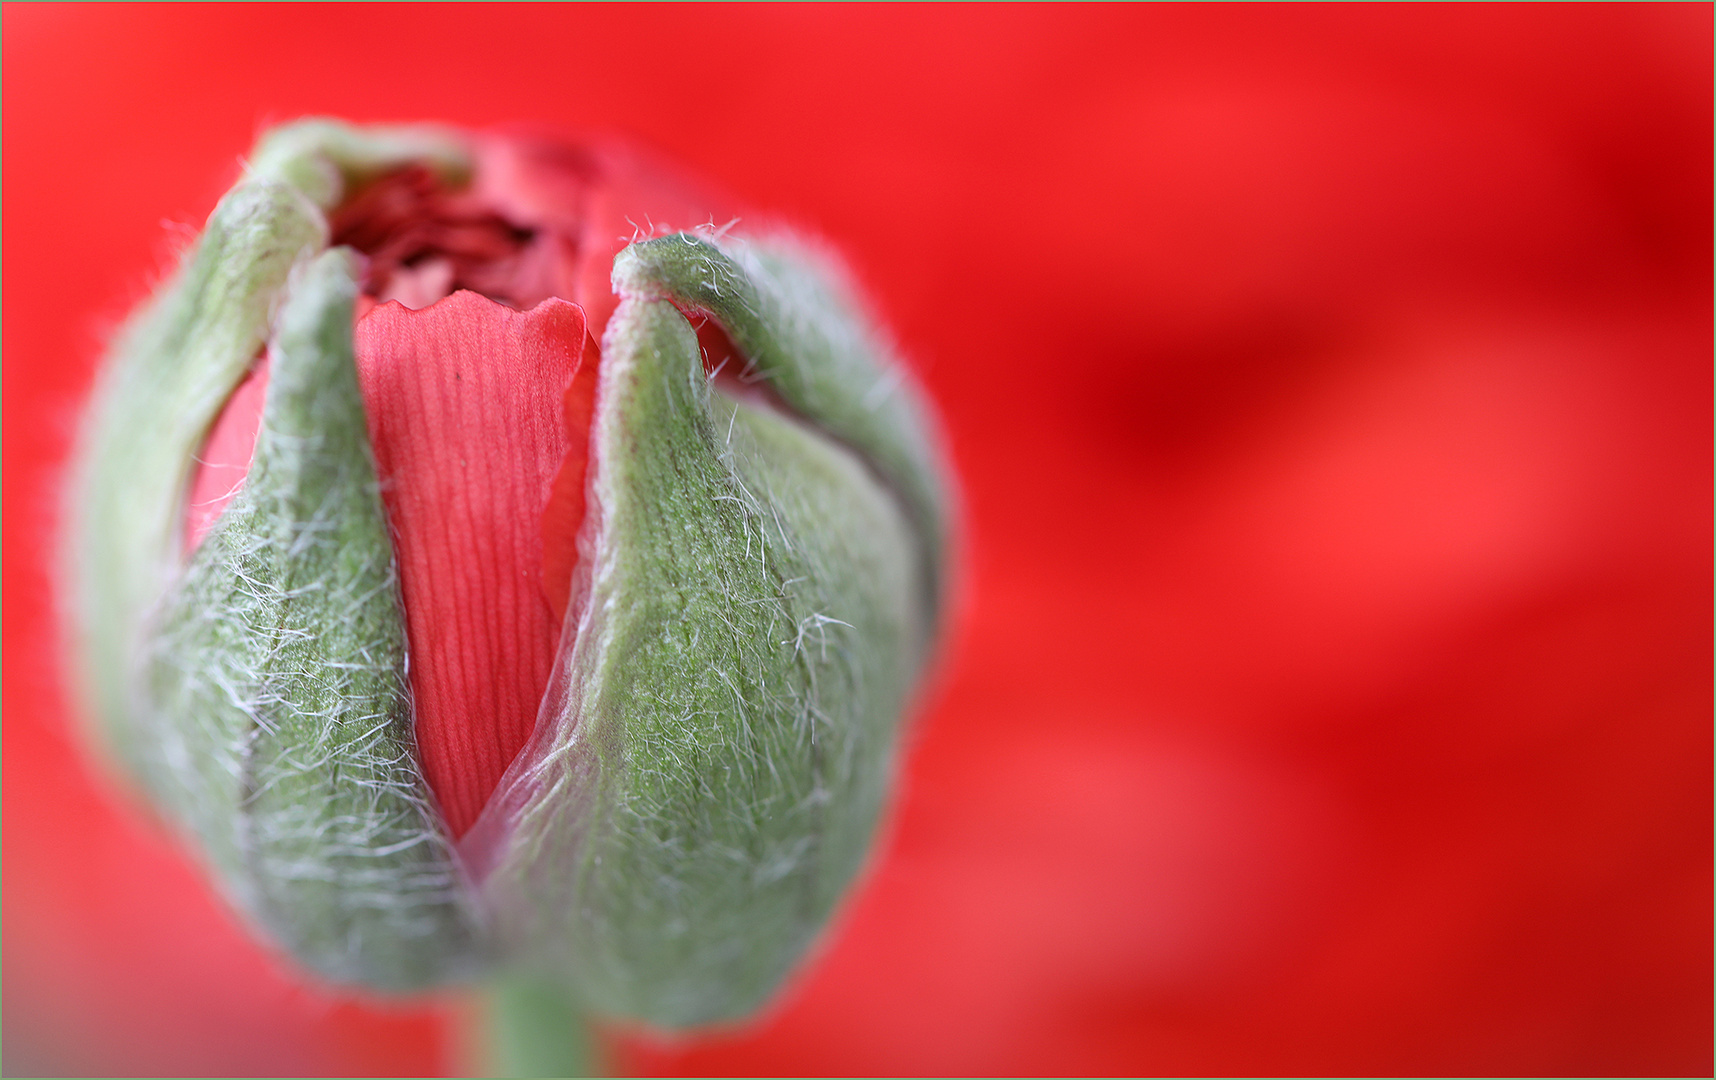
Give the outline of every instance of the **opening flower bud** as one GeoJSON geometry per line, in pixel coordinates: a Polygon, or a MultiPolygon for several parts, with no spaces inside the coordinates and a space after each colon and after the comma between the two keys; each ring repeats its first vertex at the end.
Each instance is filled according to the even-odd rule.
{"type": "Polygon", "coordinates": [[[815,936],[862,862],[893,775],[900,724],[936,636],[946,579],[946,483],[928,410],[827,255],[778,230],[745,232],[694,187],[622,149],[541,139],[308,122],[271,133],[176,277],[117,341],[87,428],[68,571],[86,693],[105,740],[147,791],[195,836],[234,900],[302,961],[332,977],[403,989],[506,971],[564,986],[589,1008],[676,1026],[739,1016],[763,1002],[815,936]]]}

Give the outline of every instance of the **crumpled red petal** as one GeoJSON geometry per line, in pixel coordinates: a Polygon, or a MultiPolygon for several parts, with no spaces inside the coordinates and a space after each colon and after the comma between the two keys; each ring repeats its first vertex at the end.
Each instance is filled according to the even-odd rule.
{"type": "Polygon", "coordinates": [[[544,588],[543,520],[555,478],[567,457],[566,395],[585,351],[585,318],[579,306],[553,298],[521,313],[466,290],[414,312],[395,302],[377,306],[358,322],[355,340],[358,373],[401,577],[419,752],[424,772],[454,838],[469,830],[507,767],[529,738],[552,668],[562,624],[544,588]]]}

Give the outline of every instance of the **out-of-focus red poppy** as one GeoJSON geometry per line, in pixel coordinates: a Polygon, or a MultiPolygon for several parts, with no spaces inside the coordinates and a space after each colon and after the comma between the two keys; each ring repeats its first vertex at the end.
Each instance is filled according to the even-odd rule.
{"type": "Polygon", "coordinates": [[[4,12],[5,1069],[10,1072],[429,1072],[463,1068],[459,1000],[386,1005],[305,982],[247,940],[170,842],[82,763],[58,682],[49,578],[60,469],[102,336],[166,261],[161,219],[200,223],[260,123],[311,113],[486,125],[520,118],[628,132],[754,200],[821,228],[849,252],[940,403],[966,486],[969,543],[963,631],[921,727],[892,841],[817,964],[757,1026],[685,1044],[615,1033],[617,1067],[646,1072],[1707,1073],[1711,1067],[1711,11],[1692,6],[967,9],[105,8],[10,6],[4,12]]]}

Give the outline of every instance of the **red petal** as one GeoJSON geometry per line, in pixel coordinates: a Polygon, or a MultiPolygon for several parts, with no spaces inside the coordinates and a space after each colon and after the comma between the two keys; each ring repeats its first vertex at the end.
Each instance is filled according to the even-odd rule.
{"type": "Polygon", "coordinates": [[[584,315],[574,303],[550,299],[524,314],[463,290],[417,312],[392,302],[378,306],[356,327],[357,366],[399,566],[409,642],[418,747],[426,777],[456,838],[471,826],[506,768],[530,736],[553,663],[561,625],[543,589],[543,519],[554,479],[568,453],[564,403],[585,342],[584,315]]]}
{"type": "Polygon", "coordinates": [[[196,549],[243,485],[253,457],[262,418],[268,374],[268,361],[265,353],[256,362],[246,377],[233,392],[217,418],[197,456],[189,488],[184,521],[184,550],[187,556],[196,549]]]}

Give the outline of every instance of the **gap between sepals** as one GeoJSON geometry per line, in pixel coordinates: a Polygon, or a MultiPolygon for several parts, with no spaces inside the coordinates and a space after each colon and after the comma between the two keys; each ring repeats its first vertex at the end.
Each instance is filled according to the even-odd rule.
{"type": "Polygon", "coordinates": [[[587,333],[581,307],[551,298],[522,313],[468,291],[460,291],[416,312],[392,303],[378,306],[355,328],[356,350],[377,467],[392,529],[409,637],[420,759],[455,839],[468,831],[514,758],[532,736],[564,629],[543,579],[548,553],[567,571],[565,548],[545,542],[544,526],[559,483],[574,499],[581,492],[588,431],[567,429],[567,392],[590,386],[583,360],[587,333]]]}
{"type": "Polygon", "coordinates": [[[754,363],[742,354],[724,329],[712,315],[697,308],[674,305],[695,331],[705,373],[713,390],[724,393],[731,398],[802,420],[775,390],[764,373],[758,371],[754,363]]]}
{"type": "MultiPolygon", "coordinates": [[[[592,452],[576,486],[569,484],[571,469],[556,479],[555,491],[544,513],[545,558],[558,548],[563,558],[545,563],[545,583],[567,586],[560,608],[561,630],[551,682],[539,706],[535,729],[498,780],[479,816],[455,844],[467,873],[480,886],[503,853],[520,814],[540,796],[537,774],[549,755],[570,749],[582,720],[576,717],[569,727],[554,723],[562,713],[576,713],[570,699],[575,692],[568,669],[592,589],[592,568],[584,556],[594,552],[602,524],[589,497],[596,467],[592,452]]],[[[696,333],[701,363],[711,391],[753,407],[775,412],[801,424],[807,422],[779,397],[762,372],[735,346],[718,321],[707,312],[688,307],[679,311],[696,333]]],[[[593,334],[586,339],[585,359],[566,395],[567,428],[592,449],[602,351],[593,334]]]]}
{"type": "MultiPolygon", "coordinates": [[[[613,253],[602,238],[625,200],[642,198],[682,220],[690,201],[672,183],[634,177],[635,165],[622,153],[599,151],[572,161],[533,142],[478,138],[472,145],[477,165],[468,186],[449,187],[418,164],[405,164],[365,182],[327,211],[331,244],[357,250],[360,292],[354,316],[354,335],[394,299],[426,312],[450,301],[440,291],[468,289],[512,309],[546,295],[588,302],[596,324],[604,324],[619,299],[610,282],[613,253]]],[[[407,623],[417,622],[409,636],[419,752],[451,837],[460,838],[482,814],[504,775],[526,754],[541,715],[545,681],[559,657],[575,644],[579,600],[573,595],[587,495],[587,454],[600,358],[595,325],[586,329],[573,375],[551,412],[568,446],[538,502],[517,503],[525,514],[541,513],[531,530],[540,552],[529,574],[547,609],[529,694],[521,696],[502,749],[472,754],[471,742],[486,737],[487,720],[450,725],[424,716],[437,708],[421,684],[441,675],[424,641],[422,590],[405,585],[407,623]]],[[[255,445],[269,365],[264,354],[215,422],[189,493],[184,547],[193,550],[238,487],[255,445]],[[223,453],[244,463],[221,462],[223,453]]],[[[693,317],[706,326],[707,365],[725,393],[779,409],[764,388],[748,385],[740,364],[722,364],[736,352],[713,322],[693,317]]],[[[366,403],[397,562],[409,561],[415,529],[400,527],[400,487],[389,466],[389,439],[376,436],[374,397],[366,403]]],[[[498,568],[457,554],[440,559],[441,582],[494,573],[498,568]]],[[[713,216],[703,233],[716,238],[738,220],[715,229],[713,216]]],[[[487,540],[478,528],[463,544],[478,548],[487,540]]]]}
{"type": "MultiPolygon", "coordinates": [[[[270,366],[265,348],[228,398],[194,460],[194,471],[188,487],[180,560],[187,563],[244,484],[260,430],[270,366]]],[[[542,524],[544,545],[543,588],[557,618],[564,619],[568,609],[572,575],[578,560],[576,535],[584,517],[586,457],[570,452],[556,475],[542,524]]],[[[563,413],[568,438],[587,437],[593,415],[601,352],[595,339],[587,329],[579,366],[564,394],[563,413]]],[[[713,351],[724,357],[737,354],[718,326],[711,321],[698,337],[714,343],[705,345],[705,366],[734,397],[760,392],[735,373],[745,367],[736,363],[723,375],[718,364],[708,359],[713,351]]],[[[354,312],[354,328],[381,304],[373,296],[359,295],[354,312]]]]}
{"type": "MultiPolygon", "coordinates": [[[[601,352],[589,330],[583,329],[583,347],[559,403],[558,415],[566,445],[541,508],[540,590],[552,614],[552,646],[537,649],[536,676],[528,680],[532,692],[510,708],[517,720],[471,722],[468,710],[450,717],[446,692],[433,689],[470,665],[448,662],[466,651],[491,644],[480,626],[449,645],[440,620],[450,615],[432,610],[442,597],[420,587],[426,572],[413,548],[422,537],[421,521],[402,521],[402,516],[431,517],[422,505],[402,505],[414,493],[401,490],[400,469],[414,463],[400,459],[401,432],[386,430],[375,386],[390,373],[374,363],[375,335],[363,333],[376,317],[403,327],[446,314],[449,308],[480,309],[502,319],[540,319],[543,305],[522,314],[468,292],[445,297],[414,313],[396,302],[380,303],[362,296],[354,313],[354,344],[369,397],[369,422],[401,575],[414,661],[411,672],[417,705],[414,720],[424,770],[441,805],[449,834],[458,841],[486,815],[497,791],[529,767],[553,666],[574,647],[585,585],[573,596],[590,475],[587,458],[601,352]]],[[[265,353],[233,394],[206,441],[186,510],[186,549],[193,550],[238,489],[255,448],[270,366],[265,353]]],[[[792,415],[710,315],[694,310],[683,313],[696,329],[704,368],[715,391],[756,406],[792,415]]],[[[456,585],[473,570],[430,557],[443,566],[441,581],[456,585]]],[[[498,687],[490,684],[465,687],[463,711],[498,687]]],[[[423,392],[423,385],[399,377],[420,365],[393,366],[394,383],[423,392]]],[[[494,566],[480,555],[473,569],[480,578],[494,566]]],[[[379,394],[381,402],[395,402],[409,393],[379,394]]]]}
{"type": "MultiPolygon", "coordinates": [[[[418,753],[450,835],[457,840],[479,816],[495,786],[532,734],[550,673],[569,623],[565,617],[584,509],[588,438],[599,358],[578,304],[552,298],[523,313],[463,290],[414,312],[396,303],[364,303],[354,314],[354,346],[373,453],[387,511],[410,643],[418,753]]],[[[265,352],[230,397],[205,440],[187,495],[184,544],[188,559],[236,493],[254,460],[271,364],[265,352]]]]}

